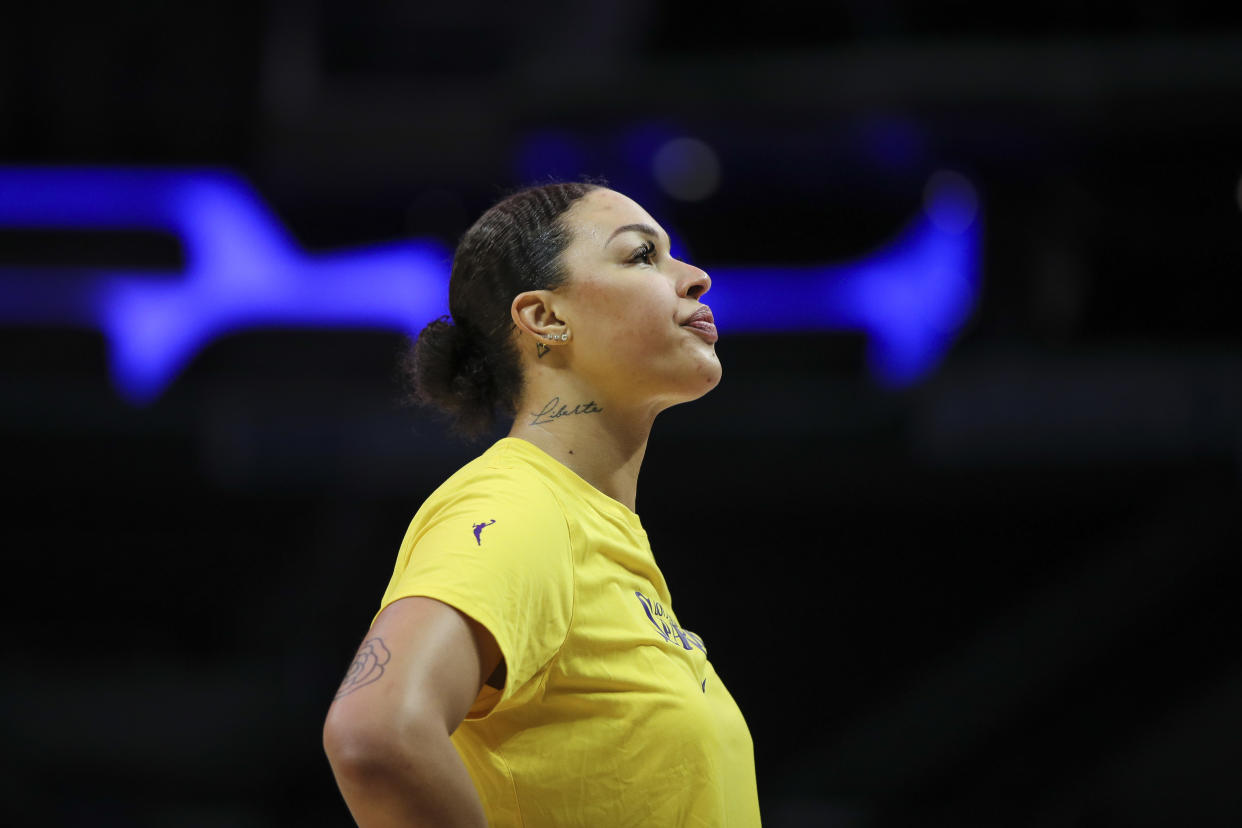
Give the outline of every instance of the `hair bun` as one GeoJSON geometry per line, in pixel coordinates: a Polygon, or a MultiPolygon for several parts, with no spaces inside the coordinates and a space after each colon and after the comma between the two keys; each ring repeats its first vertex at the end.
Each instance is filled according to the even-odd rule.
{"type": "Polygon", "coordinates": [[[492,424],[496,393],[487,366],[486,354],[479,346],[479,338],[460,326],[454,324],[449,316],[443,316],[428,324],[420,333],[414,346],[403,361],[403,368],[412,384],[415,402],[437,408],[452,418],[458,430],[466,434],[480,434],[492,424]]]}

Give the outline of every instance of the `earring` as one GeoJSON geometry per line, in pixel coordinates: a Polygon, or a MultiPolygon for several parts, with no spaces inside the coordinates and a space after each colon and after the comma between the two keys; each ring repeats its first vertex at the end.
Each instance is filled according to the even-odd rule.
{"type": "MultiPolygon", "coordinates": [[[[542,334],[543,338],[555,342],[566,342],[569,337],[568,330],[560,335],[550,334],[542,334]]],[[[541,342],[537,342],[536,347],[537,355],[540,359],[552,349],[548,346],[541,342]]]]}

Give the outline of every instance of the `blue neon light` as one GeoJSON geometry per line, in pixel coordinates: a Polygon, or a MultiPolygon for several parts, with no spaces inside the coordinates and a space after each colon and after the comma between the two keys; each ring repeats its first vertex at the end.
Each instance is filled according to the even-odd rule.
{"type": "MultiPolygon", "coordinates": [[[[247,328],[303,326],[387,329],[412,334],[446,310],[450,251],[437,242],[414,240],[316,256],[303,251],[242,178],[224,171],[111,168],[0,168],[0,227],[163,230],[179,237],[186,253],[186,272],[155,279],[150,272],[96,270],[70,278],[30,269],[0,268],[0,324],[69,324],[101,329],[110,344],[110,365],[121,393],[137,404],[159,396],[196,352],[218,337],[247,328]]],[[[708,268],[715,280],[710,300],[724,333],[855,330],[868,335],[870,367],[879,381],[895,388],[924,378],[943,356],[973,308],[978,291],[979,223],[973,193],[960,185],[930,193],[926,208],[891,244],[860,261],[814,268],[708,268]]]]}
{"type": "Polygon", "coordinates": [[[243,179],[227,172],[118,169],[0,169],[0,226],[166,230],[180,237],[188,264],[182,279],[158,279],[148,272],[96,271],[69,284],[49,284],[34,272],[0,271],[0,321],[80,324],[102,330],[110,345],[110,364],[119,389],[134,403],[156,398],[197,351],[217,337],[247,328],[273,326],[380,328],[415,333],[447,306],[446,272],[451,253],[440,244],[427,241],[404,242],[327,255],[309,255],[301,250],[243,179]]]}
{"type": "Polygon", "coordinates": [[[863,332],[868,340],[867,357],[873,376],[888,388],[905,387],[925,377],[942,358],[973,309],[979,289],[979,223],[968,205],[963,194],[950,191],[933,194],[925,211],[885,247],[859,261],[819,267],[714,268],[710,303],[727,330],[735,319],[745,319],[745,330],[768,332],[806,332],[844,330],[863,332]],[[958,219],[956,225],[943,219],[946,213],[958,219]]]}

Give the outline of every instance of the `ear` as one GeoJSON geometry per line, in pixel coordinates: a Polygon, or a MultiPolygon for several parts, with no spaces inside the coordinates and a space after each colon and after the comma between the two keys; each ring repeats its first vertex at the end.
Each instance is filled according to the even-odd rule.
{"type": "Polygon", "coordinates": [[[567,323],[557,315],[554,305],[558,298],[551,290],[535,290],[521,293],[516,296],[511,305],[511,316],[518,329],[533,336],[538,341],[543,342],[551,336],[559,336],[567,330],[567,323]]]}

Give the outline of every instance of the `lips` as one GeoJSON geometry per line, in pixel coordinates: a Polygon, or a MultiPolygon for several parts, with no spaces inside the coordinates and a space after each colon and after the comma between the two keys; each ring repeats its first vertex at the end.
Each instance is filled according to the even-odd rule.
{"type": "Polygon", "coordinates": [[[704,304],[689,317],[681,323],[682,327],[688,327],[700,334],[710,342],[717,342],[718,334],[710,308],[704,304]]]}

